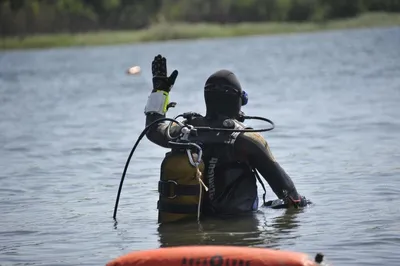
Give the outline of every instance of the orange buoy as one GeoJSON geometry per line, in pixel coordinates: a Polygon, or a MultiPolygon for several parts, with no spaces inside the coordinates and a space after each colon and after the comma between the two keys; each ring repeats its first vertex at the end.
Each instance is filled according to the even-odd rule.
{"type": "MultiPolygon", "coordinates": [[[[211,245],[207,246],[192,246],[170,247],[140,251],[129,253],[113,260],[106,264],[106,266],[196,266],[315,266],[319,264],[311,259],[307,254],[297,252],[276,250],[264,248],[231,246],[216,246],[211,245]]],[[[321,255],[316,255],[319,256],[318,262],[322,261],[321,255]]]]}

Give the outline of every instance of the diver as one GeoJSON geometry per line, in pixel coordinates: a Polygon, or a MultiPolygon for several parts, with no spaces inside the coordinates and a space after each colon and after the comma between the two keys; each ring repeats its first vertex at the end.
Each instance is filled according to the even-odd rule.
{"type": "MultiPolygon", "coordinates": [[[[253,213],[258,210],[259,200],[257,190],[257,171],[262,175],[278,198],[267,203],[264,198],[264,205],[274,208],[295,208],[304,207],[310,203],[305,197],[299,194],[292,180],[275,159],[270,151],[268,143],[260,133],[248,132],[200,132],[195,136],[191,136],[190,140],[200,144],[203,150],[204,172],[204,183],[209,187],[203,198],[201,214],[210,217],[229,217],[253,213]]],[[[235,128],[244,129],[241,107],[248,102],[247,94],[243,90],[235,74],[227,70],[219,70],[211,75],[205,82],[204,91],[204,96],[206,108],[206,116],[196,114],[184,121],[194,126],[204,126],[218,128],[229,126],[235,128]],[[226,122],[231,120],[231,124],[226,122]]],[[[152,79],[153,89],[148,98],[144,112],[146,116],[146,126],[161,118],[166,117],[166,113],[171,104],[168,104],[170,91],[178,75],[179,71],[175,70],[167,77],[167,61],[163,56],[157,55],[152,62],[152,79]]],[[[147,139],[163,148],[171,148],[168,136],[179,135],[180,128],[175,122],[168,128],[169,122],[159,122],[149,128],[146,134],[147,139]]],[[[179,209],[179,205],[169,209],[168,204],[158,206],[159,210],[163,208],[167,211],[180,213],[195,212],[194,208],[179,209]]],[[[186,191],[175,187],[175,191],[186,191]]],[[[179,170],[179,163],[173,167],[179,170]]]]}

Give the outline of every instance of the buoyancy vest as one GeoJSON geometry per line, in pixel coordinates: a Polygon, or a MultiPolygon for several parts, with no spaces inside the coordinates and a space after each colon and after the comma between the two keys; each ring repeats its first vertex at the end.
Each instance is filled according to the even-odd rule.
{"type": "MultiPolygon", "coordinates": [[[[226,216],[243,214],[255,211],[258,207],[257,185],[254,171],[249,163],[247,158],[242,154],[235,153],[235,141],[241,132],[224,132],[213,131],[209,132],[201,132],[196,136],[191,136],[190,141],[199,144],[203,149],[204,173],[204,180],[209,189],[203,200],[202,214],[214,216],[226,216]]],[[[246,126],[235,120],[231,120],[231,124],[230,128],[240,129],[244,129],[246,126]]]]}

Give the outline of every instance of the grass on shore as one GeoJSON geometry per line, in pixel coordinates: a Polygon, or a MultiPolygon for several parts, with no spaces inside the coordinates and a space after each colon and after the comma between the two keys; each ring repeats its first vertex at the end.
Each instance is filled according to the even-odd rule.
{"type": "Polygon", "coordinates": [[[17,49],[40,48],[78,46],[107,45],[156,41],[160,41],[184,39],[215,38],[241,36],[279,34],[286,33],[309,32],[327,30],[359,28],[375,27],[394,26],[400,25],[400,13],[367,13],[354,18],[331,21],[324,23],[316,23],[310,22],[302,23],[272,22],[232,24],[222,25],[205,23],[193,24],[180,23],[178,24],[165,24],[155,25],[146,30],[132,31],[106,31],[75,34],[51,34],[30,36],[22,39],[15,37],[0,38],[0,49],[17,49]]]}

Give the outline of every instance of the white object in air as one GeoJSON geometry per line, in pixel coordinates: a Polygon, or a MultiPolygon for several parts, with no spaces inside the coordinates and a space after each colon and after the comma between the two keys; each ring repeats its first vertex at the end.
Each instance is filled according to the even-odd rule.
{"type": "Polygon", "coordinates": [[[141,72],[141,68],[138,66],[134,66],[130,68],[129,68],[127,72],[128,74],[133,75],[139,74],[141,72]]]}

